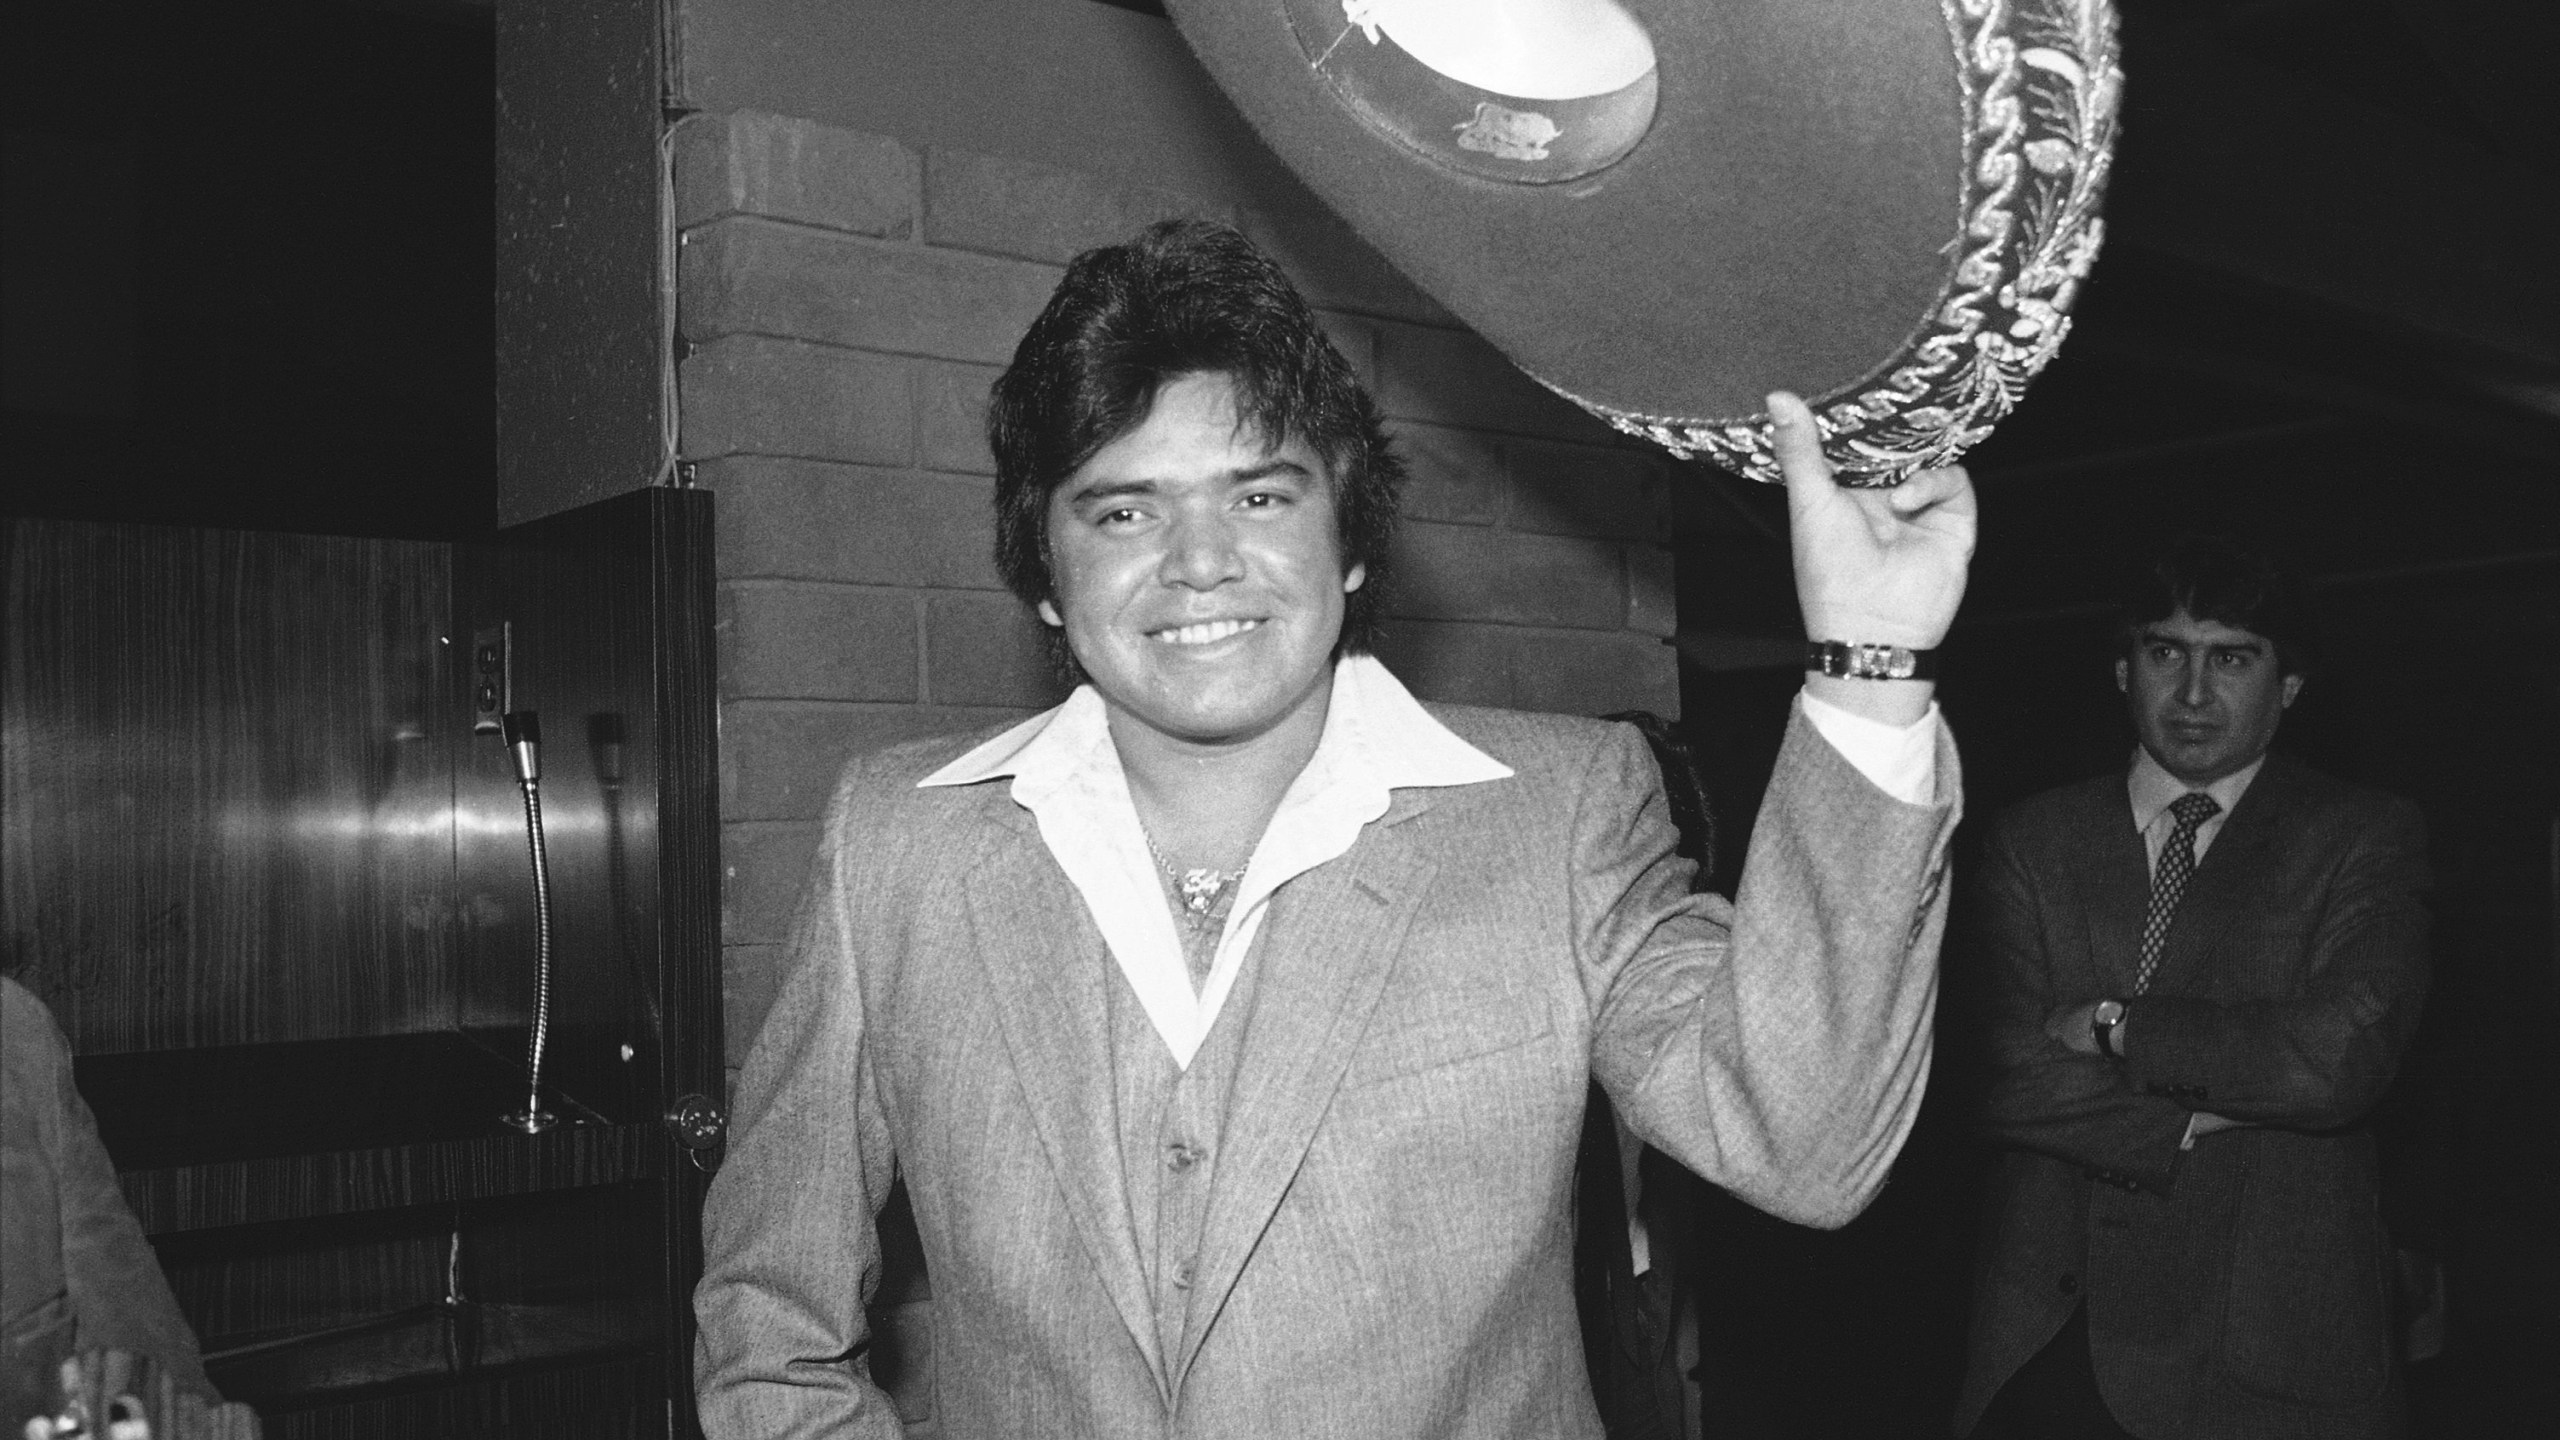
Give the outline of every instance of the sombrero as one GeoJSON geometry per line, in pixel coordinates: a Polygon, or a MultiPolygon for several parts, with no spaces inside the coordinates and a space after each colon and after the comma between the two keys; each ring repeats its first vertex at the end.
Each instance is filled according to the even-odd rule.
{"type": "Polygon", "coordinates": [[[1762,397],[1784,387],[1811,401],[1845,483],[1883,484],[1956,457],[2007,413],[2065,337],[2069,307],[2096,254],[2120,88],[2111,0],[1169,0],[1176,26],[1213,77],[1285,163],[1405,274],[1542,383],[1619,429],[1762,480],[1778,479],[1762,397]]]}

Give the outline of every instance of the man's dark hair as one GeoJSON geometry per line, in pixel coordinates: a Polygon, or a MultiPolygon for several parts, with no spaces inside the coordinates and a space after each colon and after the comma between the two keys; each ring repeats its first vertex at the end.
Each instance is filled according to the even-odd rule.
{"type": "MultiPolygon", "coordinates": [[[[1055,598],[1046,530],[1053,491],[1102,448],[1143,424],[1164,384],[1190,374],[1225,374],[1236,388],[1239,422],[1267,439],[1297,438],[1318,452],[1330,476],[1343,566],[1365,566],[1365,584],[1348,596],[1337,654],[1365,652],[1372,647],[1404,467],[1389,446],[1374,404],[1283,272],[1239,232],[1222,224],[1188,219],[1155,224],[1129,242],[1079,254],[992,389],[987,431],[996,466],[996,563],[1007,586],[1028,605],[1055,598]]],[[[1054,636],[1061,659],[1073,670],[1061,636],[1054,636]]]]}
{"type": "Polygon", "coordinates": [[[2196,535],[2174,540],[2132,578],[2119,609],[2118,653],[2130,654],[2145,628],[2183,609],[2192,618],[2225,624],[2259,634],[2274,644],[2280,674],[2308,674],[2313,667],[2313,635],[2300,578],[2276,559],[2227,535],[2196,535]]]}

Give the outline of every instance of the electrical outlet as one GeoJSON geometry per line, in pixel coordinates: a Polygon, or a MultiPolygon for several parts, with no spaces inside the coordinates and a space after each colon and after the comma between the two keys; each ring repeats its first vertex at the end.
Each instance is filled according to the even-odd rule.
{"type": "Polygon", "coordinates": [[[512,627],[509,621],[475,629],[470,659],[474,710],[473,733],[478,734],[502,734],[502,716],[515,708],[512,691],[512,627]]]}

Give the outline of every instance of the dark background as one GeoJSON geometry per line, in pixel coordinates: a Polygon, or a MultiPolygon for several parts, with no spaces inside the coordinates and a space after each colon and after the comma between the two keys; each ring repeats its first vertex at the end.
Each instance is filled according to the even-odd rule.
{"type": "Polygon", "coordinates": [[[488,4],[279,0],[246,7],[99,0],[9,7],[4,252],[5,415],[0,417],[0,509],[12,514],[451,540],[493,528],[494,33],[488,4]]]}
{"type": "MultiPolygon", "coordinates": [[[[2105,252],[2076,312],[2074,336],[2013,418],[1966,459],[1982,500],[1980,548],[1939,691],[1966,764],[1967,850],[1981,819],[2035,790],[2124,766],[2133,738],[2111,676],[2111,600],[2131,564],[2177,533],[2231,531],[2290,558],[2313,582],[2326,660],[2276,742],[2329,771],[2409,794],[2426,810],[2437,877],[2434,985],[2418,1038],[2382,1111],[2387,1214],[2399,1244],[2443,1262],[2450,1298],[2445,1353],[2411,1370],[2415,1433],[2436,1438],[2541,1434],[2560,1407],[2553,1216],[2560,1213],[2559,1071],[2541,1021],[2552,1009],[2560,854],[2560,325],[2553,300],[2555,87],[2523,78],[2524,54],[2552,55],[2540,6],[2123,2],[2127,100],[2105,252]],[[2297,198],[2240,220],[2251,185],[2297,198]],[[2464,208],[2485,199],[2505,237],[2487,240],[2464,208]],[[2287,147],[2303,133],[2340,137],[2320,154],[2287,147]]],[[[1982,1151],[1966,1132],[1961,1037],[1969,956],[1949,948],[1941,1060],[1919,1128],[1878,1204],[1839,1234],[1807,1232],[1728,1205],[1706,1213],[1711,1393],[1736,1437],[1943,1436],[1959,1376],[1982,1151]]],[[[1677,491],[1686,728],[1713,770],[1729,867],[1737,863],[1796,677],[1750,667],[1752,639],[1792,634],[1781,497],[1711,480],[1677,491]]]]}

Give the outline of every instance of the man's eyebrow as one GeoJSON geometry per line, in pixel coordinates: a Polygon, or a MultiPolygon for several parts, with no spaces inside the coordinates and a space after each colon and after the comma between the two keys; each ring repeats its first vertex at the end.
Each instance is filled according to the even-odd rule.
{"type": "Polygon", "coordinates": [[[1081,505],[1089,502],[1155,494],[1160,488],[1154,481],[1145,479],[1101,480],[1097,479],[1071,490],[1066,497],[1070,505],[1081,505]]]}
{"type": "MultiPolygon", "coordinates": [[[[1163,487],[1153,479],[1139,477],[1124,479],[1096,479],[1068,491],[1066,498],[1070,505],[1082,505],[1093,502],[1156,495],[1163,487]]],[[[1234,468],[1219,478],[1226,484],[1240,485],[1277,477],[1313,480],[1313,474],[1303,465],[1285,458],[1276,457],[1256,464],[1234,468]]]]}
{"type": "Polygon", "coordinates": [[[2181,649],[2202,648],[2214,651],[2259,654],[2267,652],[2268,642],[2256,636],[2242,640],[2216,640],[2197,643],[2154,629],[2146,629],[2138,636],[2141,645],[2166,645],[2181,649]]]}
{"type": "Polygon", "coordinates": [[[1304,465],[1276,456],[1263,462],[1231,471],[1226,478],[1231,483],[1248,483],[1277,476],[1287,476],[1297,478],[1314,478],[1304,465]]]}

